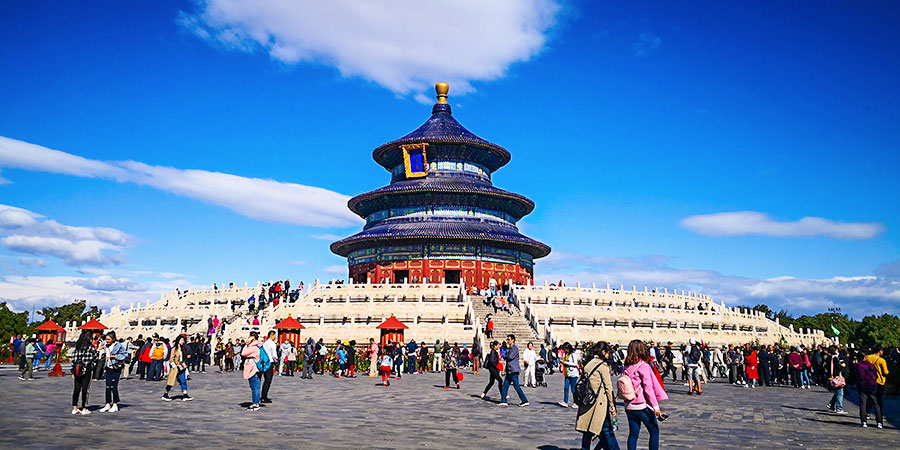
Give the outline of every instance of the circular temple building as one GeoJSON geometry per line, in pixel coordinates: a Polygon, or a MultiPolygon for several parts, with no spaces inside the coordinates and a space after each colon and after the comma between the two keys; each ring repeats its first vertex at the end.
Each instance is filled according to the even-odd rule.
{"type": "Polygon", "coordinates": [[[493,187],[490,175],[510,161],[509,151],[471,133],[455,120],[447,102],[448,84],[439,82],[436,86],[438,100],[432,110],[432,116],[419,128],[403,137],[380,146],[373,151],[373,159],[393,175],[388,186],[356,196],[349,200],[348,207],[366,221],[363,231],[333,243],[330,250],[348,259],[350,278],[356,283],[401,283],[405,282],[460,283],[480,288],[486,287],[492,277],[499,283],[532,284],[534,260],[550,253],[549,246],[521,234],[516,227],[517,221],[534,210],[534,203],[524,196],[493,187]]]}

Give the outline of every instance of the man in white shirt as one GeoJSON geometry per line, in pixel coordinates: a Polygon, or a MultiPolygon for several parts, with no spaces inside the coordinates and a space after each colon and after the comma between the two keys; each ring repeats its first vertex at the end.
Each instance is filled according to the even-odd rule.
{"type": "Polygon", "coordinates": [[[522,354],[522,359],[524,363],[525,371],[525,383],[526,387],[537,387],[537,384],[535,374],[536,362],[538,358],[537,354],[534,350],[533,344],[529,343],[526,350],[522,354]]]}
{"type": "Polygon", "coordinates": [[[291,350],[291,346],[289,341],[286,341],[281,344],[280,349],[280,353],[281,355],[279,361],[279,369],[278,374],[280,375],[284,373],[284,369],[286,362],[286,357],[290,354],[291,350]]]}
{"type": "Polygon", "coordinates": [[[263,378],[264,378],[261,395],[261,401],[264,403],[272,403],[272,400],[268,396],[269,389],[271,385],[275,365],[278,361],[277,354],[277,348],[275,342],[276,332],[272,329],[263,343],[263,349],[267,354],[272,363],[268,369],[263,374],[263,378]]]}

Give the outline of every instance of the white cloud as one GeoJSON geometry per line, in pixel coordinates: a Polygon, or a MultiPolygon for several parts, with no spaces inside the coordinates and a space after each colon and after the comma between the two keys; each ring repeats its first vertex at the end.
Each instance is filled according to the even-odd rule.
{"type": "Polygon", "coordinates": [[[21,141],[0,137],[0,167],[7,167],[96,178],[106,178],[121,182],[132,182],[225,207],[247,217],[268,222],[325,227],[344,227],[362,224],[362,220],[350,212],[346,206],[349,196],[321,188],[266,179],[243,177],[224,173],[199,170],[187,170],[151,165],[133,161],[107,162],[95,161],[21,141]]]}
{"type": "Polygon", "coordinates": [[[376,83],[398,94],[419,94],[436,81],[448,81],[458,94],[472,91],[471,81],[502,78],[511,64],[530,60],[545,46],[548,30],[554,23],[560,7],[555,0],[457,0],[450,2],[419,0],[398,0],[383,2],[344,0],[321,1],[307,0],[199,0],[198,12],[182,13],[179,19],[181,25],[203,39],[241,51],[264,50],[275,60],[288,64],[313,62],[336,67],[344,77],[359,77],[376,83]]]}
{"type": "Polygon", "coordinates": [[[643,56],[656,50],[661,45],[661,39],[653,33],[647,32],[643,32],[638,37],[638,41],[632,44],[632,48],[636,56],[643,56]]]}
{"type": "Polygon", "coordinates": [[[646,286],[650,289],[660,289],[694,291],[709,295],[717,302],[724,301],[730,306],[764,303],[775,309],[786,309],[795,314],[824,312],[830,306],[841,306],[844,312],[856,317],[883,311],[897,313],[900,309],[900,282],[881,275],[882,269],[876,270],[874,275],[842,276],[820,279],[799,278],[788,276],[765,279],[721,274],[715,271],[699,269],[682,269],[670,267],[667,257],[652,255],[639,258],[593,257],[554,251],[555,259],[547,258],[549,263],[537,265],[536,280],[554,283],[562,279],[568,286],[580,282],[586,287],[593,283],[603,288],[607,283],[616,288],[622,284],[627,291],[636,286],[640,291],[646,286]]]}
{"type": "Polygon", "coordinates": [[[71,283],[93,291],[145,291],[146,288],[127,278],[117,278],[106,275],[102,275],[94,278],[79,279],[73,280],[71,283]]]}
{"type": "MultiPolygon", "coordinates": [[[[100,227],[81,227],[64,225],[54,220],[24,209],[0,204],[0,232],[3,236],[0,240],[0,244],[11,250],[38,256],[52,256],[58,258],[64,263],[71,266],[90,265],[100,266],[121,263],[126,255],[123,250],[134,243],[135,239],[126,233],[112,228],[100,227]]],[[[39,257],[37,261],[44,262],[39,257]]]]}
{"type": "Polygon", "coordinates": [[[691,216],[680,220],[681,226],[697,233],[713,236],[762,235],[777,237],[807,237],[822,236],[840,239],[857,240],[871,239],[885,231],[885,225],[875,222],[839,222],[817,217],[805,217],[799,220],[791,222],[781,222],[774,220],[764,213],[749,211],[740,211],[691,216]]]}
{"type": "Polygon", "coordinates": [[[311,237],[311,238],[319,240],[331,241],[335,241],[340,239],[343,237],[335,234],[314,234],[309,236],[311,237]]]}
{"type": "Polygon", "coordinates": [[[325,273],[339,275],[348,275],[348,267],[345,265],[331,265],[321,268],[321,271],[325,273]]]}
{"type": "Polygon", "coordinates": [[[21,265],[27,267],[47,267],[47,264],[45,260],[41,258],[19,258],[18,260],[21,265]]]}

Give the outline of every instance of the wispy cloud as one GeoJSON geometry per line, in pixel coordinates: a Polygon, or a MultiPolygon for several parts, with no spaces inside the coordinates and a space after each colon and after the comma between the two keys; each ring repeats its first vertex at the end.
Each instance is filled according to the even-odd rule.
{"type": "Polygon", "coordinates": [[[150,165],[133,161],[96,161],[29,143],[0,136],[0,167],[21,169],[136,183],[202,201],[225,207],[247,217],[263,221],[322,227],[343,227],[361,224],[361,219],[350,212],[345,205],[350,196],[317,187],[201,170],[189,170],[150,165]]]}
{"type": "Polygon", "coordinates": [[[335,234],[314,234],[309,236],[311,237],[311,238],[319,240],[331,241],[335,241],[340,239],[343,237],[335,234]]]}
{"type": "Polygon", "coordinates": [[[885,225],[875,222],[839,222],[817,217],[805,217],[796,221],[776,221],[764,213],[749,211],[740,211],[691,216],[680,220],[681,226],[697,233],[712,236],[762,235],[776,237],[807,237],[822,236],[840,239],[855,240],[864,240],[874,238],[885,231],[885,225]]]}
{"type": "Polygon", "coordinates": [[[657,50],[661,44],[661,38],[654,34],[649,32],[644,32],[639,34],[637,42],[632,43],[632,48],[636,56],[643,56],[657,50]]]}
{"type": "Polygon", "coordinates": [[[398,94],[420,93],[437,80],[450,82],[457,94],[472,91],[471,81],[496,79],[504,76],[510,64],[529,60],[543,48],[547,39],[547,31],[555,22],[560,6],[555,0],[515,0],[434,2],[414,0],[375,2],[344,0],[325,1],[299,0],[289,2],[258,0],[199,0],[198,12],[183,12],[178,19],[181,25],[201,38],[225,47],[243,51],[264,50],[273,59],[287,64],[313,62],[335,67],[345,77],[357,76],[374,82],[398,94]]]}
{"type": "Polygon", "coordinates": [[[718,302],[724,301],[729,305],[765,303],[776,309],[783,308],[795,313],[819,313],[832,306],[841,306],[845,312],[858,317],[883,311],[900,312],[900,276],[891,268],[900,264],[887,265],[870,275],[838,276],[816,279],[785,276],[766,279],[723,274],[712,270],[675,268],[670,266],[668,257],[653,255],[638,258],[598,257],[555,251],[537,267],[536,280],[552,282],[562,280],[571,286],[580,281],[584,287],[596,282],[599,287],[608,283],[615,288],[622,284],[627,290],[636,285],[639,290],[646,286],[650,289],[691,290],[705,293],[718,302]],[[894,274],[892,278],[884,274],[894,274]]]}
{"type": "MultiPolygon", "coordinates": [[[[64,263],[71,266],[90,265],[100,266],[121,263],[125,256],[124,249],[135,242],[135,238],[117,229],[102,227],[81,227],[65,225],[36,213],[24,209],[0,204],[0,245],[14,251],[39,256],[50,256],[58,258],[64,263]]],[[[38,258],[36,262],[44,262],[38,258]]]]}
{"type": "Polygon", "coordinates": [[[45,260],[41,258],[19,258],[18,261],[22,266],[31,268],[38,267],[43,268],[48,266],[45,260]]]}
{"type": "Polygon", "coordinates": [[[94,278],[78,279],[71,281],[71,283],[93,291],[145,291],[146,288],[127,278],[117,278],[106,275],[102,275],[94,278]]]}

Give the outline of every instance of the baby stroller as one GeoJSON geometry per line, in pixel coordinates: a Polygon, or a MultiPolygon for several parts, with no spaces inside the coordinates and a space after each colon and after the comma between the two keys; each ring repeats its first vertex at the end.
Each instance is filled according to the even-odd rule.
{"type": "Polygon", "coordinates": [[[538,386],[548,387],[548,385],[544,378],[547,367],[546,362],[542,359],[538,359],[535,366],[535,379],[538,386]]]}

